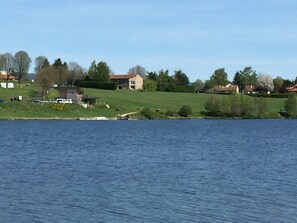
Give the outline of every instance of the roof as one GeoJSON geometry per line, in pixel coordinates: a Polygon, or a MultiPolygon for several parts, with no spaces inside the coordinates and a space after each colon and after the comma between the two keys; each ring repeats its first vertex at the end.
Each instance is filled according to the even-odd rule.
{"type": "Polygon", "coordinates": [[[244,90],[248,92],[253,92],[254,88],[254,86],[252,85],[245,85],[245,86],[244,90]]]}
{"type": "Polygon", "coordinates": [[[123,79],[128,79],[136,77],[136,75],[134,74],[126,74],[124,75],[110,75],[110,79],[112,80],[123,79]]]}
{"type": "Polygon", "coordinates": [[[238,87],[238,85],[226,85],[228,86],[216,85],[218,86],[214,86],[214,91],[236,91],[238,87]]]}
{"type": "Polygon", "coordinates": [[[297,92],[297,84],[295,85],[294,85],[290,87],[287,88],[288,92],[297,92]]]}
{"type": "MultiPolygon", "coordinates": [[[[5,74],[0,74],[0,79],[6,80],[7,79],[7,75],[5,74]]],[[[13,75],[9,75],[9,80],[13,80],[17,79],[17,77],[13,75]]]]}

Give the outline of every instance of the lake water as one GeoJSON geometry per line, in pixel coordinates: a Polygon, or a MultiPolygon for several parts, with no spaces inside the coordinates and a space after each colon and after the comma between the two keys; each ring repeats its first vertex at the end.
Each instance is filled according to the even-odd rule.
{"type": "Polygon", "coordinates": [[[167,222],[272,222],[297,223],[297,120],[209,120],[163,121],[0,121],[0,222],[42,222],[46,223],[63,222],[167,222]]]}

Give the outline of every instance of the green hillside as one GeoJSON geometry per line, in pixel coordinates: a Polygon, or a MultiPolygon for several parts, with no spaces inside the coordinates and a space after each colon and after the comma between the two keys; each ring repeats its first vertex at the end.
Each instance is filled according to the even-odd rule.
{"type": "MultiPolygon", "coordinates": [[[[0,98],[5,99],[5,103],[0,103],[0,119],[31,119],[46,118],[50,119],[54,118],[75,119],[81,117],[91,117],[98,116],[115,117],[119,114],[134,112],[140,112],[141,108],[147,107],[152,110],[156,118],[167,118],[164,114],[167,110],[177,111],[184,105],[190,106],[193,112],[192,117],[202,117],[201,112],[204,111],[204,107],[207,100],[212,95],[208,94],[176,93],[166,92],[144,92],[124,90],[119,90],[113,91],[93,89],[84,89],[85,95],[97,97],[98,104],[93,108],[86,109],[79,105],[68,105],[61,107],[54,106],[47,104],[30,102],[30,91],[38,89],[35,85],[27,86],[25,85],[14,89],[0,89],[0,98]],[[10,102],[9,98],[18,96],[23,95],[24,100],[20,102],[10,102]]],[[[275,99],[269,98],[267,99],[269,113],[269,117],[277,117],[278,112],[283,108],[285,99],[275,99]]],[[[222,97],[230,97],[228,96],[219,96],[222,97]]]]}

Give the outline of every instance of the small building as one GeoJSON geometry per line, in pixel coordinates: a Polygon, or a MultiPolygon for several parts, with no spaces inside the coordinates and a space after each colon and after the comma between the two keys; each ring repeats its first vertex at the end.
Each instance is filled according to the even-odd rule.
{"type": "Polygon", "coordinates": [[[290,87],[286,88],[288,92],[297,92],[297,84],[295,85],[294,85],[290,87]]]}
{"type": "Polygon", "coordinates": [[[55,87],[55,88],[59,93],[59,94],[58,98],[63,99],[72,99],[73,103],[77,103],[78,104],[82,103],[83,92],[81,88],[72,86],[71,87],[65,86],[67,87],[55,87]]]}
{"type": "Polygon", "coordinates": [[[244,90],[243,88],[243,93],[248,94],[253,94],[255,89],[254,85],[245,85],[244,90]]]}
{"type": "Polygon", "coordinates": [[[229,84],[225,86],[219,85],[218,85],[213,88],[214,92],[221,93],[239,93],[239,89],[238,85],[229,84]]]}
{"type": "Polygon", "coordinates": [[[143,79],[139,74],[133,75],[135,74],[130,74],[126,75],[111,75],[110,78],[111,81],[116,83],[119,90],[120,89],[139,90],[141,90],[143,89],[143,79]]]}

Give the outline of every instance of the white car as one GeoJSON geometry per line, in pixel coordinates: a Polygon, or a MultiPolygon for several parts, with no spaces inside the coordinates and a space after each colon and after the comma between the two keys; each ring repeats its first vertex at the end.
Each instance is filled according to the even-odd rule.
{"type": "Polygon", "coordinates": [[[68,104],[72,104],[73,103],[72,99],[62,99],[58,98],[57,100],[56,98],[56,103],[61,103],[68,104]]]}

